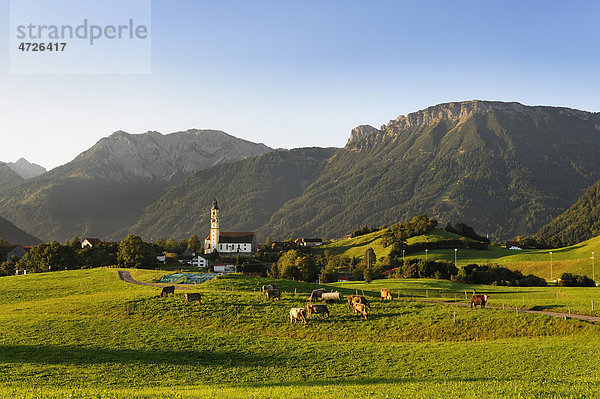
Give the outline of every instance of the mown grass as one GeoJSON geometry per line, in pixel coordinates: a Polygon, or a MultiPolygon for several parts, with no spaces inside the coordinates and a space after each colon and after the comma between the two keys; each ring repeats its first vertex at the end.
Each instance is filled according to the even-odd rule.
{"type": "MultiPolygon", "coordinates": [[[[202,303],[184,306],[180,291],[174,297],[158,298],[159,288],[129,284],[119,281],[115,269],[98,269],[0,278],[0,292],[6,293],[0,306],[0,397],[150,397],[347,397],[444,397],[593,396],[600,377],[594,366],[600,352],[599,326],[590,323],[491,310],[477,312],[457,307],[400,300],[385,304],[375,299],[381,286],[387,285],[406,294],[438,289],[460,291],[467,286],[441,281],[377,281],[370,284],[336,283],[327,288],[350,291],[361,290],[373,301],[369,321],[351,315],[342,303],[331,305],[330,319],[311,318],[306,325],[289,323],[287,315],[291,306],[303,306],[315,285],[288,281],[275,281],[285,291],[280,302],[267,302],[257,289],[269,280],[239,276],[226,276],[192,288],[203,295],[202,303]]],[[[132,271],[133,278],[148,281],[156,278],[160,271],[132,271]]],[[[580,291],[567,291],[575,301],[580,291]]]]}
{"type": "MultiPolygon", "coordinates": [[[[568,247],[553,249],[537,249],[511,250],[498,246],[490,245],[487,250],[457,249],[457,263],[459,267],[470,263],[483,264],[496,264],[528,274],[535,274],[550,281],[557,279],[566,272],[593,277],[592,252],[600,256],[600,237],[596,237],[581,243],[568,247]],[[550,257],[549,252],[552,252],[552,274],[551,276],[550,257]]],[[[328,251],[333,255],[342,255],[353,256],[362,259],[368,247],[372,247],[378,258],[388,256],[392,247],[384,247],[381,242],[381,237],[385,231],[379,231],[366,235],[339,241],[322,246],[315,250],[321,253],[328,251]]],[[[423,242],[435,242],[450,239],[455,239],[460,237],[440,229],[435,229],[430,234],[413,237],[407,240],[408,244],[423,242]]],[[[454,262],[455,258],[454,248],[445,250],[428,250],[427,260],[445,260],[454,262]]],[[[420,258],[424,260],[426,256],[425,251],[418,253],[411,253],[406,255],[406,259],[420,258]]],[[[600,278],[600,263],[595,274],[595,278],[600,278]]]]}

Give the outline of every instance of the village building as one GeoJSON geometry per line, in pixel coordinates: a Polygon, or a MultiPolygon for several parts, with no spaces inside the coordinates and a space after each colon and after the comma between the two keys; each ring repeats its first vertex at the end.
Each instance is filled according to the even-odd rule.
{"type": "Polygon", "coordinates": [[[81,248],[91,248],[103,242],[98,238],[85,238],[81,243],[81,248]]]}
{"type": "Polygon", "coordinates": [[[211,211],[211,218],[210,233],[206,238],[204,243],[205,253],[209,254],[216,251],[222,254],[238,254],[248,256],[254,251],[254,232],[224,232],[220,231],[219,216],[219,210],[217,200],[215,199],[212,204],[211,211]]]}
{"type": "Polygon", "coordinates": [[[1,253],[0,254],[1,258],[0,259],[0,263],[4,261],[10,261],[13,257],[17,257],[18,259],[22,259],[27,253],[31,248],[31,246],[11,245],[0,248],[1,253]]]}
{"type": "Polygon", "coordinates": [[[300,246],[308,247],[319,246],[323,244],[323,240],[322,239],[314,238],[299,238],[295,240],[295,243],[300,246]]]}

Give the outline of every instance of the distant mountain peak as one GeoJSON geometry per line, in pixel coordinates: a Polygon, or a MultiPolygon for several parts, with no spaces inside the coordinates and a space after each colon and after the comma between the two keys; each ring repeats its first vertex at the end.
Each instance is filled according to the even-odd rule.
{"type": "Polygon", "coordinates": [[[350,137],[346,145],[357,142],[368,136],[373,133],[377,133],[381,131],[380,130],[370,125],[360,125],[356,127],[351,131],[350,137]]]}
{"type": "Polygon", "coordinates": [[[5,163],[9,168],[22,178],[26,180],[36,177],[48,171],[43,167],[37,164],[31,163],[24,158],[21,158],[15,162],[11,163],[5,163]]]}

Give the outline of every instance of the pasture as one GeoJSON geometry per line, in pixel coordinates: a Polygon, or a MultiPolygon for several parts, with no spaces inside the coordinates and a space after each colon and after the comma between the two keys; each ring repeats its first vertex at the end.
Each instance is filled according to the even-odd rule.
{"type": "MultiPolygon", "coordinates": [[[[104,398],[155,397],[190,398],[194,397],[377,398],[395,397],[402,398],[434,397],[455,398],[508,397],[587,397],[596,395],[600,377],[595,365],[600,353],[600,326],[591,323],[495,310],[475,311],[459,307],[410,301],[410,297],[452,297],[467,289],[470,296],[473,287],[436,280],[378,280],[372,283],[333,283],[325,287],[347,293],[363,290],[372,303],[368,321],[352,315],[343,301],[329,305],[330,318],[313,317],[305,324],[288,322],[289,308],[306,306],[306,299],[315,285],[290,281],[275,281],[282,290],[282,300],[269,303],[259,291],[261,285],[272,280],[232,275],[190,287],[202,295],[202,303],[183,304],[183,291],[175,291],[175,297],[159,298],[160,288],[128,284],[119,280],[114,268],[0,277],[0,396],[31,398],[44,397],[104,398]],[[379,302],[379,288],[386,286],[401,297],[391,302],[379,302]]],[[[537,288],[528,293],[507,287],[474,287],[480,292],[489,292],[492,306],[501,298],[518,302],[525,293],[537,305],[555,310],[558,291],[560,304],[584,305],[596,295],[596,288],[537,288]]],[[[154,281],[166,272],[131,270],[133,278],[143,281],[154,281]]]]}
{"type": "MultiPolygon", "coordinates": [[[[566,272],[592,277],[594,270],[596,279],[600,281],[600,264],[596,265],[596,260],[592,261],[592,253],[600,259],[600,236],[569,247],[553,249],[538,249],[510,250],[503,247],[491,245],[487,250],[457,249],[457,263],[458,267],[472,263],[481,264],[495,264],[515,270],[519,270],[524,274],[534,274],[549,281],[556,279],[566,272]],[[551,257],[549,252],[552,252],[552,268],[551,265],[551,257]]],[[[313,249],[319,253],[327,251],[333,255],[346,255],[350,257],[354,256],[361,259],[369,247],[375,251],[377,258],[388,256],[392,248],[383,246],[381,240],[384,231],[380,231],[332,243],[313,249]]],[[[406,243],[411,244],[426,242],[436,242],[451,239],[461,238],[460,236],[435,228],[431,233],[409,238],[406,243]]],[[[428,251],[427,260],[441,260],[454,261],[454,249],[437,249],[428,251]]],[[[423,252],[405,254],[407,259],[425,259],[427,255],[423,252]]]]}

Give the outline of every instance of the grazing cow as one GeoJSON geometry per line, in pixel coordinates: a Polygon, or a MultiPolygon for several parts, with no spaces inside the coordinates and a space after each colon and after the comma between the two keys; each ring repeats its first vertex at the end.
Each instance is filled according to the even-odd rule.
{"type": "Polygon", "coordinates": [[[321,314],[323,318],[328,317],[329,317],[329,311],[326,305],[316,304],[307,304],[307,319],[308,317],[309,319],[312,314],[321,314]]]}
{"type": "Polygon", "coordinates": [[[386,288],[381,288],[381,299],[384,301],[388,300],[392,302],[393,298],[390,290],[386,288]]]}
{"type": "Polygon", "coordinates": [[[471,300],[471,308],[472,310],[474,306],[476,310],[478,304],[483,310],[485,307],[486,303],[488,299],[488,295],[472,295],[471,300]]]}
{"type": "Polygon", "coordinates": [[[269,299],[278,300],[280,299],[280,293],[279,289],[267,289],[265,292],[266,299],[269,300],[269,299]]]}
{"type": "Polygon", "coordinates": [[[347,299],[348,301],[347,305],[348,309],[352,309],[353,305],[353,303],[357,303],[364,304],[367,309],[370,309],[370,305],[368,301],[365,297],[358,295],[349,295],[347,299]]]}
{"type": "Polygon", "coordinates": [[[274,289],[278,289],[278,287],[274,284],[270,283],[272,284],[264,285],[261,288],[261,292],[264,293],[267,291],[265,290],[274,289]]]}
{"type": "Polygon", "coordinates": [[[367,306],[361,303],[354,303],[352,304],[353,308],[353,314],[355,315],[359,314],[363,316],[366,320],[368,315],[367,312],[367,306]]]}
{"type": "Polygon", "coordinates": [[[306,323],[306,309],[302,308],[292,308],[289,313],[290,323],[295,322],[297,321],[295,320],[301,320],[305,325],[306,323]]]}
{"type": "Polygon", "coordinates": [[[170,294],[174,295],[175,287],[176,286],[164,286],[160,294],[160,297],[167,296],[170,294]]]}
{"type": "Polygon", "coordinates": [[[343,295],[339,292],[335,291],[337,292],[326,292],[321,295],[321,301],[327,303],[331,303],[337,300],[341,300],[343,299],[343,295]]]}
{"type": "Polygon", "coordinates": [[[310,301],[312,302],[314,300],[320,299],[323,293],[326,293],[326,289],[320,288],[312,291],[309,300],[310,301]]]}
{"type": "Polygon", "coordinates": [[[199,293],[185,293],[185,297],[184,304],[186,304],[189,302],[195,301],[199,304],[200,304],[201,298],[201,294],[199,293]]]}

